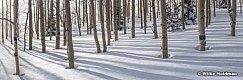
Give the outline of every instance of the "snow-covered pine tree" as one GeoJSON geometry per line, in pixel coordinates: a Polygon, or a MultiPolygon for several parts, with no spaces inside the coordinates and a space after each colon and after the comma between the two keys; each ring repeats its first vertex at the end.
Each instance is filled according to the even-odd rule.
{"type": "Polygon", "coordinates": [[[178,29],[181,29],[179,27],[181,24],[181,19],[179,19],[179,13],[180,11],[179,6],[175,6],[175,7],[172,11],[172,7],[168,5],[166,5],[166,12],[168,12],[167,15],[167,20],[168,20],[167,24],[167,28],[170,32],[171,31],[178,29]]]}
{"type": "Polygon", "coordinates": [[[228,6],[227,0],[219,0],[219,7],[222,8],[227,8],[228,6]]]}
{"type": "MultiPolygon", "coordinates": [[[[197,19],[196,10],[196,1],[194,0],[184,0],[184,11],[185,23],[188,25],[193,25],[197,24],[197,20],[195,19],[197,19]]],[[[182,17],[183,16],[180,16],[180,20],[182,17]]],[[[180,13],[178,14],[181,14],[181,10],[180,13]]]]}

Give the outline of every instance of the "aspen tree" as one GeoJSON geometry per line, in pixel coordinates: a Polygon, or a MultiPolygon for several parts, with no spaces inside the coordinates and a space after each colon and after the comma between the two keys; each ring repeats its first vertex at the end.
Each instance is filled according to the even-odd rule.
{"type": "Polygon", "coordinates": [[[147,0],[145,0],[143,1],[144,7],[143,6],[144,11],[143,9],[144,13],[144,34],[148,33],[147,32],[146,30],[147,28],[147,10],[148,12],[147,8],[148,9],[147,7],[148,3],[147,5],[147,0]]]}
{"type": "Polygon", "coordinates": [[[46,51],[45,38],[45,20],[44,22],[45,18],[43,17],[44,15],[43,2],[44,1],[40,0],[39,4],[40,8],[39,6],[40,10],[40,21],[41,33],[41,37],[42,49],[42,53],[45,53],[46,51]]]}
{"type": "Polygon", "coordinates": [[[111,36],[110,25],[111,27],[110,22],[110,1],[108,0],[106,0],[106,23],[107,33],[107,37],[108,45],[110,45],[111,36]]]}
{"type": "Polygon", "coordinates": [[[60,0],[56,0],[56,49],[59,49],[60,47],[60,16],[59,18],[60,14],[60,0]]]}
{"type": "Polygon", "coordinates": [[[132,38],[135,38],[135,0],[132,0],[132,31],[131,29],[132,33],[131,31],[132,35],[132,38]]]}
{"type": "Polygon", "coordinates": [[[103,46],[103,52],[106,52],[107,51],[107,47],[105,33],[105,29],[104,22],[104,18],[103,5],[102,7],[103,3],[103,0],[100,0],[99,2],[99,6],[100,12],[99,10],[100,14],[100,17],[101,21],[100,19],[101,23],[102,36],[103,46]]]}
{"type": "Polygon", "coordinates": [[[141,29],[143,29],[143,7],[142,9],[143,5],[143,0],[141,0],[140,3],[140,11],[141,15],[140,13],[141,17],[140,19],[141,21],[141,29]]]}
{"type": "Polygon", "coordinates": [[[236,0],[231,0],[232,2],[232,3],[231,7],[232,5],[230,13],[231,23],[230,22],[231,26],[231,34],[229,35],[234,36],[235,36],[235,32],[236,22],[237,11],[236,13],[237,5],[236,0]]]}
{"type": "Polygon", "coordinates": [[[155,0],[152,0],[152,6],[153,20],[154,32],[153,31],[154,35],[154,38],[157,39],[158,38],[157,29],[157,23],[156,19],[155,6],[155,0]]]}
{"type": "Polygon", "coordinates": [[[209,8],[210,4],[209,1],[211,0],[206,0],[206,7],[205,5],[206,11],[206,27],[208,27],[209,23],[209,14],[210,16],[209,12],[209,8]]]}
{"type": "MultiPolygon", "coordinates": [[[[2,19],[2,44],[4,44],[4,19],[2,19]]],[[[2,18],[4,18],[4,0],[2,0],[2,18]]]]}
{"type": "Polygon", "coordinates": [[[15,57],[16,71],[15,75],[19,75],[20,73],[19,66],[19,62],[18,49],[17,44],[18,46],[17,39],[17,31],[18,23],[17,25],[18,21],[18,0],[14,0],[14,48],[15,52],[14,55],[15,57]]]}
{"type": "Polygon", "coordinates": [[[81,29],[80,16],[80,12],[78,8],[78,0],[75,1],[76,8],[74,9],[76,9],[76,13],[77,19],[78,24],[79,36],[81,36],[81,31],[80,27],[81,29]]]}
{"type": "Polygon", "coordinates": [[[5,16],[6,14],[6,19],[7,19],[5,23],[6,24],[5,29],[5,31],[6,33],[5,32],[6,36],[5,36],[7,40],[8,36],[8,20],[7,22],[8,18],[8,13],[9,15],[8,10],[8,0],[6,0],[6,11],[4,12],[6,12],[5,16]]]}
{"type": "Polygon", "coordinates": [[[65,7],[66,11],[65,9],[66,17],[66,21],[67,21],[66,25],[67,29],[66,27],[67,35],[66,33],[67,37],[67,48],[68,52],[67,50],[69,57],[69,69],[74,68],[74,52],[73,48],[72,35],[72,29],[71,14],[70,5],[69,0],[65,0],[65,7]]]}
{"type": "Polygon", "coordinates": [[[118,35],[117,26],[120,26],[118,25],[117,24],[117,14],[118,16],[117,11],[117,4],[118,6],[117,2],[119,1],[115,0],[113,2],[113,11],[114,9],[113,13],[114,11],[113,17],[114,15],[113,19],[114,17],[114,23],[113,21],[114,25],[114,31],[115,37],[115,41],[118,41],[118,35]]]}
{"type": "Polygon", "coordinates": [[[169,57],[168,52],[168,46],[167,31],[167,20],[166,5],[166,1],[165,0],[161,0],[160,3],[160,7],[161,17],[161,21],[162,35],[162,56],[161,54],[162,58],[168,58],[169,57]]]}
{"type": "Polygon", "coordinates": [[[127,30],[126,24],[127,26],[126,21],[126,13],[127,9],[126,11],[127,4],[127,0],[123,0],[123,22],[124,30],[124,34],[128,33],[125,31],[127,31],[126,28],[127,30]]]}
{"type": "Polygon", "coordinates": [[[29,6],[28,10],[29,8],[28,12],[29,10],[29,50],[32,50],[32,41],[33,31],[33,27],[32,23],[33,25],[32,16],[32,2],[31,1],[33,0],[29,0],[28,6],[29,6]]]}
{"type": "Polygon", "coordinates": [[[100,46],[97,33],[96,24],[96,18],[94,17],[96,17],[94,12],[95,10],[94,6],[95,8],[94,1],[95,0],[90,0],[91,4],[91,18],[92,16],[91,20],[92,18],[92,23],[94,35],[95,43],[96,43],[97,53],[100,53],[101,52],[100,47],[100,46]]]}
{"type": "MultiPolygon", "coordinates": [[[[12,32],[12,24],[10,24],[10,40],[11,44],[13,44],[13,40],[11,39],[13,39],[12,32]]],[[[12,21],[12,0],[10,0],[10,21],[12,21]]]]}
{"type": "Polygon", "coordinates": [[[181,7],[182,11],[181,9],[181,14],[182,20],[181,18],[182,22],[182,28],[185,29],[185,18],[184,14],[185,16],[184,11],[184,6],[185,8],[184,2],[186,1],[182,0],[181,1],[181,7]]]}
{"type": "Polygon", "coordinates": [[[204,16],[205,12],[204,10],[205,6],[205,0],[198,0],[198,27],[200,28],[199,31],[199,39],[200,43],[199,50],[201,51],[205,51],[206,43],[205,27],[205,14],[204,16]]]}
{"type": "Polygon", "coordinates": [[[242,14],[242,0],[239,0],[240,6],[240,14],[242,14]]]}

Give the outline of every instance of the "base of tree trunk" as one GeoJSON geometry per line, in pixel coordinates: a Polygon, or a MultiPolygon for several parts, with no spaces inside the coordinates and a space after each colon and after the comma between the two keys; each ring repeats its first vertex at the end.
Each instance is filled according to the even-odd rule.
{"type": "MultiPolygon", "coordinates": [[[[205,52],[207,50],[211,50],[213,48],[211,46],[207,46],[206,44],[205,48],[205,52]]],[[[200,45],[199,45],[195,47],[195,51],[196,50],[200,51],[200,45]]]]}

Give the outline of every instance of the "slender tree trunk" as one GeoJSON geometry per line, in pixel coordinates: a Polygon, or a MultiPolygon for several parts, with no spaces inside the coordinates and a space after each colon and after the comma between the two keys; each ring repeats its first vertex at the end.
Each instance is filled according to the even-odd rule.
{"type": "Polygon", "coordinates": [[[235,32],[236,22],[237,11],[236,13],[237,5],[236,0],[231,0],[232,2],[232,3],[231,7],[232,5],[230,13],[231,21],[231,36],[235,36],[235,32]]]}
{"type": "MultiPolygon", "coordinates": [[[[4,19],[2,19],[2,44],[4,44],[4,19]]],[[[4,18],[4,0],[2,0],[2,18],[4,18]]]]}
{"type": "Polygon", "coordinates": [[[60,14],[60,0],[56,0],[56,49],[60,49],[60,16],[59,18],[60,14]]]}
{"type": "Polygon", "coordinates": [[[20,74],[19,65],[18,49],[17,46],[18,42],[17,44],[17,31],[18,23],[17,25],[18,19],[18,0],[14,0],[14,44],[15,54],[14,52],[15,59],[16,69],[16,73],[14,74],[19,75],[20,74]]]}
{"type": "Polygon", "coordinates": [[[206,8],[205,6],[206,10],[206,27],[208,27],[209,23],[209,6],[210,2],[209,1],[211,0],[206,0],[206,8]]]}
{"type": "Polygon", "coordinates": [[[143,9],[144,13],[144,34],[148,33],[147,32],[146,30],[147,28],[147,10],[148,12],[147,8],[148,10],[147,5],[147,0],[145,0],[143,1],[144,7],[143,6],[144,11],[143,9]]]}
{"type": "Polygon", "coordinates": [[[214,12],[214,17],[216,17],[216,0],[213,0],[214,12]]]}
{"type": "Polygon", "coordinates": [[[210,1],[212,0],[209,0],[208,4],[209,4],[208,8],[209,8],[208,16],[209,18],[208,22],[209,20],[208,24],[211,25],[211,3],[210,5],[211,2],[210,1]]]}
{"type": "Polygon", "coordinates": [[[143,5],[143,0],[141,0],[140,3],[140,9],[141,7],[140,11],[141,15],[141,20],[140,18],[141,22],[140,20],[141,24],[141,29],[143,29],[143,7],[142,9],[143,5]]]}
{"type": "Polygon", "coordinates": [[[157,23],[156,18],[155,5],[155,0],[152,0],[152,6],[153,20],[154,32],[153,31],[154,35],[154,38],[157,39],[158,38],[157,29],[157,23]]]}
{"type": "Polygon", "coordinates": [[[161,12],[160,10],[161,14],[161,21],[162,35],[162,58],[168,58],[169,57],[168,52],[168,46],[167,31],[167,21],[166,6],[166,1],[165,0],[161,0],[160,2],[160,6],[161,12]]]}
{"type": "Polygon", "coordinates": [[[199,29],[200,27],[199,34],[199,39],[200,43],[199,50],[201,51],[205,51],[206,42],[205,27],[205,14],[204,16],[205,12],[204,14],[205,10],[204,12],[205,4],[205,0],[198,0],[198,19],[199,17],[198,22],[199,22],[198,25],[199,29]]]}
{"type": "Polygon", "coordinates": [[[29,6],[28,4],[29,8],[28,7],[29,11],[28,9],[29,13],[29,50],[32,50],[32,41],[33,31],[33,27],[32,23],[33,25],[32,16],[32,2],[31,1],[33,0],[29,0],[29,6]]]}
{"type": "Polygon", "coordinates": [[[89,19],[88,15],[89,17],[88,12],[88,4],[87,6],[88,2],[89,1],[85,0],[85,12],[84,10],[86,17],[85,17],[87,24],[87,34],[89,34],[89,22],[88,17],[89,19]]]}
{"type": "MultiPolygon", "coordinates": [[[[8,37],[8,21],[6,20],[5,24],[6,22],[5,30],[6,28],[5,32],[6,31],[5,35],[6,33],[6,40],[8,37]]],[[[9,19],[8,18],[8,0],[6,0],[6,19],[9,19]]]]}
{"type": "MultiPolygon", "coordinates": [[[[13,44],[13,40],[11,39],[13,39],[12,32],[12,24],[10,24],[10,38],[11,44],[13,44]]],[[[10,0],[10,21],[12,21],[12,0],[10,0]]]]}
{"type": "Polygon", "coordinates": [[[117,26],[120,26],[118,25],[117,24],[117,18],[118,20],[117,15],[118,15],[117,12],[117,0],[114,0],[113,2],[113,6],[114,10],[113,8],[114,12],[113,10],[114,14],[113,13],[114,17],[113,16],[114,20],[113,24],[114,22],[114,31],[115,37],[115,41],[118,41],[118,35],[117,26]]]}
{"type": "Polygon", "coordinates": [[[135,38],[135,0],[132,0],[132,31],[131,29],[132,33],[131,31],[132,35],[132,38],[135,38]]]}
{"type": "Polygon", "coordinates": [[[76,6],[76,10],[77,20],[78,24],[79,36],[81,36],[81,31],[80,18],[80,11],[78,9],[78,0],[76,0],[76,4],[75,2],[76,6]]]}
{"type": "Polygon", "coordinates": [[[40,16],[39,13],[40,13],[39,6],[39,1],[36,1],[36,6],[37,4],[36,8],[37,12],[36,10],[36,28],[35,26],[36,30],[36,34],[38,40],[39,38],[39,27],[40,23],[39,16],[40,16]]]}
{"type": "Polygon", "coordinates": [[[123,22],[124,30],[124,34],[128,33],[126,32],[127,30],[126,24],[127,26],[126,21],[126,13],[127,9],[126,11],[127,4],[127,0],[123,0],[123,22]]]}
{"type": "Polygon", "coordinates": [[[63,45],[66,46],[67,41],[66,30],[66,26],[67,28],[66,24],[67,20],[66,22],[66,16],[65,9],[66,11],[65,4],[63,4],[63,21],[64,19],[63,24],[63,37],[64,35],[63,39],[64,37],[63,41],[63,45]]]}
{"type": "Polygon", "coordinates": [[[95,13],[95,9],[94,6],[95,8],[94,1],[95,0],[90,0],[91,4],[91,13],[92,11],[91,15],[92,19],[91,17],[92,21],[92,23],[94,35],[95,43],[96,43],[97,53],[100,53],[101,52],[100,47],[100,46],[97,33],[96,24],[96,20],[95,16],[96,18],[94,11],[95,13]]]}
{"type": "Polygon", "coordinates": [[[242,14],[242,0],[239,0],[240,6],[240,14],[242,14]]]}
{"type": "Polygon", "coordinates": [[[103,52],[106,52],[107,50],[107,46],[106,42],[105,31],[104,18],[103,5],[102,7],[103,3],[103,0],[100,0],[99,3],[99,7],[100,11],[98,12],[100,12],[101,26],[102,34],[103,48],[103,52]]]}
{"type": "Polygon", "coordinates": [[[184,8],[185,7],[184,2],[186,1],[182,0],[181,3],[181,11],[182,9],[181,13],[182,21],[182,26],[184,30],[185,28],[185,21],[184,8]]]}
{"type": "Polygon", "coordinates": [[[106,0],[106,23],[107,33],[107,37],[108,45],[110,45],[111,34],[110,27],[111,26],[110,23],[110,1],[108,0],[106,0]]]}
{"type": "Polygon", "coordinates": [[[38,0],[41,2],[39,2],[40,8],[40,21],[41,33],[41,37],[42,49],[42,53],[45,53],[46,51],[45,38],[45,20],[44,22],[45,18],[41,17],[44,16],[43,2],[42,0],[38,0]]]}
{"type": "Polygon", "coordinates": [[[130,5],[131,1],[132,0],[128,0],[127,13],[127,19],[128,17],[127,21],[129,24],[130,16],[130,9],[131,3],[130,5]]]}
{"type": "Polygon", "coordinates": [[[28,17],[29,12],[25,13],[27,14],[27,16],[24,29],[24,52],[26,49],[26,34],[27,30],[26,32],[28,20],[29,15],[28,17]]]}
{"type": "Polygon", "coordinates": [[[66,30],[67,28],[66,32],[67,30],[67,35],[66,33],[67,37],[67,47],[69,58],[69,69],[74,68],[74,52],[73,48],[72,35],[72,29],[71,14],[70,5],[69,0],[65,0],[65,7],[66,11],[65,9],[66,17],[66,22],[67,20],[66,28],[67,26],[66,30]]]}

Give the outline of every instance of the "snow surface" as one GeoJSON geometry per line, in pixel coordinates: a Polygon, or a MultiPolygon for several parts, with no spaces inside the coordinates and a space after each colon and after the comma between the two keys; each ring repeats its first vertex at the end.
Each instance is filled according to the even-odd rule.
{"type": "MultiPolygon", "coordinates": [[[[243,32],[243,15],[238,13],[237,20],[236,37],[228,36],[230,31],[229,18],[226,9],[217,9],[217,17],[212,17],[212,24],[206,29],[207,39],[207,45],[211,47],[210,50],[203,52],[198,51],[194,48],[199,45],[198,36],[197,25],[186,26],[187,29],[173,32],[168,32],[169,52],[173,57],[166,59],[162,59],[159,57],[161,53],[161,34],[159,39],[152,39],[153,37],[152,31],[150,27],[147,28],[148,34],[143,34],[143,30],[140,27],[140,19],[136,19],[136,38],[131,38],[130,29],[128,29],[128,34],[124,36],[123,31],[119,31],[119,41],[115,41],[112,39],[111,46],[108,47],[108,52],[97,54],[93,37],[92,35],[86,35],[85,27],[82,27],[82,37],[78,36],[77,26],[74,25],[73,30],[73,36],[75,55],[75,69],[65,69],[68,65],[68,61],[64,60],[67,58],[66,51],[66,46],[61,46],[62,49],[55,50],[55,39],[53,36],[53,40],[49,40],[49,37],[46,37],[47,53],[41,53],[41,41],[34,38],[33,43],[33,50],[23,51],[23,38],[21,37],[18,45],[19,49],[20,69],[21,75],[19,76],[13,75],[15,68],[13,45],[7,39],[4,44],[0,44],[0,80],[106,80],[148,80],[243,80],[243,54],[242,56],[243,48],[243,32]],[[238,76],[197,76],[197,71],[221,71],[238,72],[238,76]]],[[[100,29],[98,29],[99,35],[99,40],[101,40],[101,36],[100,29]]],[[[148,21],[148,25],[152,27],[152,21],[148,21]]],[[[160,35],[161,29],[159,26],[158,31],[160,35]]],[[[128,26],[131,27],[131,21],[128,26]]],[[[158,19],[158,26],[160,22],[158,19]]]]}

